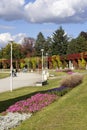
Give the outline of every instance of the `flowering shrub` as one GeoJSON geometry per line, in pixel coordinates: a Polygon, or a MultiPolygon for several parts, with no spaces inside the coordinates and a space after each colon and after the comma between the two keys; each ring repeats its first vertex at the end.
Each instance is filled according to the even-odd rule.
{"type": "Polygon", "coordinates": [[[30,98],[29,98],[26,100],[19,101],[14,104],[15,105],[10,106],[7,110],[7,112],[19,112],[21,113],[26,112],[24,113],[31,112],[35,112],[40,110],[46,106],[50,104],[55,100],[57,99],[57,96],[53,94],[54,95],[50,94],[41,94],[39,93],[35,95],[30,98]]]}
{"type": "Polygon", "coordinates": [[[69,72],[66,73],[68,74],[73,74],[73,72],[71,71],[69,72]]]}
{"type": "Polygon", "coordinates": [[[55,94],[59,96],[62,96],[70,90],[69,88],[64,86],[60,86],[60,87],[47,90],[48,93],[55,94]]]}

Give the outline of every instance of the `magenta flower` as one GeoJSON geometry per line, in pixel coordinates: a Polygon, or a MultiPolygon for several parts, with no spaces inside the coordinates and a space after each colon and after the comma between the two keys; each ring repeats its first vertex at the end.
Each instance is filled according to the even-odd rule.
{"type": "Polygon", "coordinates": [[[22,112],[20,113],[24,112],[26,113],[29,112],[35,112],[40,110],[50,104],[55,100],[57,99],[57,96],[53,94],[43,94],[39,93],[35,95],[30,98],[29,98],[26,100],[19,101],[14,104],[15,105],[10,106],[7,110],[7,112],[22,112]]]}

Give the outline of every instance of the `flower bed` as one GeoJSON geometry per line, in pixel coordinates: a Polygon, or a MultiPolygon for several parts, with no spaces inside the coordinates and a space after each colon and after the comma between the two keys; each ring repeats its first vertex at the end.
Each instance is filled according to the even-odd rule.
{"type": "Polygon", "coordinates": [[[47,93],[54,94],[59,95],[57,96],[62,96],[67,93],[70,89],[70,88],[63,86],[61,86],[59,87],[47,90],[47,93]]]}
{"type": "Polygon", "coordinates": [[[8,114],[4,116],[0,116],[1,121],[0,124],[0,129],[5,130],[9,130],[10,128],[14,128],[20,124],[21,122],[21,121],[25,120],[30,117],[31,117],[32,113],[36,112],[47,106],[53,102],[59,97],[57,96],[62,96],[72,89],[74,87],[75,87],[82,82],[83,78],[83,76],[82,75],[78,75],[72,74],[74,75],[71,75],[62,80],[61,86],[57,88],[54,88],[44,91],[44,94],[38,93],[32,96],[32,97],[25,100],[22,100],[17,102],[13,105],[12,105],[6,110],[5,114],[8,114]],[[9,118],[9,122],[8,120],[9,118]],[[4,124],[6,125],[3,125],[4,124]]]}
{"type": "Polygon", "coordinates": [[[57,99],[57,96],[53,94],[43,94],[39,93],[35,95],[30,98],[29,98],[26,100],[19,101],[17,102],[13,105],[9,107],[6,111],[9,112],[16,112],[25,113],[29,113],[30,111],[30,113],[38,111],[50,104],[55,100],[57,99]]]}
{"type": "Polygon", "coordinates": [[[69,91],[74,87],[78,85],[82,82],[83,78],[83,76],[79,74],[75,74],[75,75],[68,76],[64,79],[63,80],[61,83],[61,86],[57,88],[50,89],[45,91],[45,94],[43,94],[39,93],[33,96],[32,97],[25,100],[19,101],[17,102],[13,105],[9,107],[6,111],[7,112],[13,112],[28,113],[32,113],[40,110],[50,104],[55,100],[57,99],[57,95],[60,96],[62,96],[69,91]]]}

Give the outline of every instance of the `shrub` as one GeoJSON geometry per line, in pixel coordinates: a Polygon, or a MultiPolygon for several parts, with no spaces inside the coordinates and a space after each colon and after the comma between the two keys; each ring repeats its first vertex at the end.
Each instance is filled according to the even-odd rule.
{"type": "Polygon", "coordinates": [[[47,90],[48,93],[52,94],[56,94],[58,96],[62,96],[66,94],[70,89],[70,88],[64,86],[60,86],[60,87],[47,90]]]}
{"type": "Polygon", "coordinates": [[[75,87],[81,83],[82,83],[83,77],[81,74],[75,74],[68,76],[64,79],[62,80],[61,85],[61,86],[65,86],[66,87],[71,88],[75,87]]]}
{"type": "Polygon", "coordinates": [[[81,69],[85,69],[86,67],[86,63],[85,59],[82,58],[81,60],[78,60],[79,68],[81,69]]]}

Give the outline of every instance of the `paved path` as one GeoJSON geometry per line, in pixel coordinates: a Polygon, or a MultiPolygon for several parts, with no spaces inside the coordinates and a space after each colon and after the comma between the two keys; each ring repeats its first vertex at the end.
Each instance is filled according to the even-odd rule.
{"type": "MultiPolygon", "coordinates": [[[[35,86],[35,84],[37,81],[41,81],[41,74],[35,73],[19,73],[18,72],[17,77],[13,77],[12,80],[12,89],[14,89],[22,87],[31,86],[35,86]]],[[[10,91],[10,88],[11,84],[10,86],[11,80],[11,79],[9,76],[8,78],[0,79],[0,93],[7,91],[10,91]]]]}

